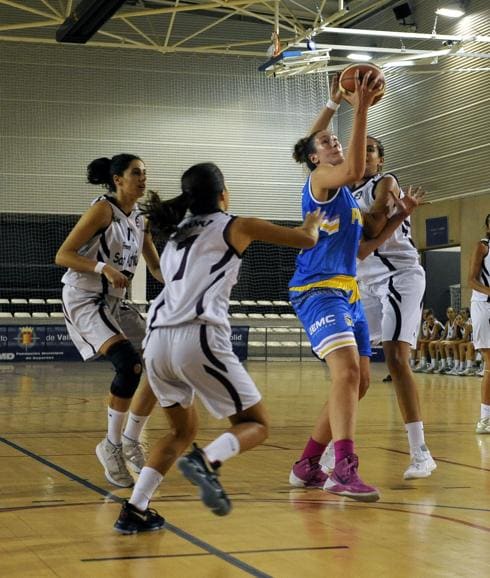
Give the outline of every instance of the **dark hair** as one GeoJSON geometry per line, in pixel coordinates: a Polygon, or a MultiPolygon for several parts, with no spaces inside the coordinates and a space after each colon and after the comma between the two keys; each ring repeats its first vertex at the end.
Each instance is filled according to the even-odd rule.
{"type": "Polygon", "coordinates": [[[375,142],[378,150],[378,155],[383,158],[384,158],[385,154],[385,150],[384,146],[381,141],[377,138],[373,136],[369,135],[367,135],[367,137],[375,142]]]}
{"type": "Polygon", "coordinates": [[[142,212],[147,216],[151,229],[156,231],[159,237],[167,238],[177,230],[177,225],[182,221],[188,209],[194,215],[214,213],[219,210],[219,201],[220,195],[225,189],[224,177],[221,171],[214,163],[209,162],[194,165],[185,171],[181,178],[181,184],[182,194],[169,200],[162,201],[156,191],[149,191],[149,200],[141,206],[142,212]]]}
{"type": "Polygon", "coordinates": [[[87,181],[91,184],[104,186],[109,192],[114,192],[117,190],[113,179],[114,175],[121,176],[133,160],[141,160],[141,158],[135,155],[124,153],[113,156],[111,160],[105,156],[94,160],[87,166],[87,181]]]}
{"type": "Polygon", "coordinates": [[[488,229],[490,226],[490,213],[488,214],[487,215],[485,219],[485,225],[488,229]]]}
{"type": "Polygon", "coordinates": [[[320,131],[316,131],[310,135],[302,138],[298,140],[294,147],[293,155],[292,155],[295,161],[302,164],[305,162],[310,170],[314,170],[316,166],[309,157],[312,154],[316,152],[315,138],[320,131]]]}

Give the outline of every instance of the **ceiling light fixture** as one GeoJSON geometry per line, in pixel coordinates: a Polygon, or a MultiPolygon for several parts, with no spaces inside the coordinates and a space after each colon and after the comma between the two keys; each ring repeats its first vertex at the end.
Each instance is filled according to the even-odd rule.
{"type": "Polygon", "coordinates": [[[366,62],[371,60],[372,56],[368,54],[364,53],[351,53],[346,56],[351,60],[361,62],[366,62]]]}
{"type": "Polygon", "coordinates": [[[436,9],[435,13],[440,16],[443,16],[453,18],[458,18],[464,16],[465,12],[460,3],[456,2],[449,2],[440,7],[436,9]]]}

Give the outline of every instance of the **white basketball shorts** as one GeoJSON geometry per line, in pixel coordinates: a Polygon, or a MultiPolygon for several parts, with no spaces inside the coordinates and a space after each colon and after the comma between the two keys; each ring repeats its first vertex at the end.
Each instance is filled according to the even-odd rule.
{"type": "Polygon", "coordinates": [[[145,320],[133,304],[113,296],[105,295],[69,286],[64,284],[62,295],[64,316],[67,328],[71,339],[85,361],[97,357],[100,349],[105,342],[116,334],[124,334],[137,350],[141,350],[142,342],[144,338],[146,326],[145,320]]]}
{"type": "Polygon", "coordinates": [[[471,301],[471,316],[473,331],[473,342],[475,349],[486,349],[490,348],[490,302],[484,301],[471,301]]]}
{"type": "Polygon", "coordinates": [[[416,347],[421,319],[421,309],[425,288],[425,272],[421,266],[395,271],[388,277],[378,282],[372,282],[366,283],[361,280],[359,286],[362,301],[368,323],[371,342],[400,341],[409,343],[412,348],[416,347]]]}
{"type": "Polygon", "coordinates": [[[147,336],[144,345],[144,359],[150,385],[161,406],[166,407],[178,404],[185,408],[192,405],[195,393],[210,413],[217,418],[229,417],[256,404],[261,400],[261,396],[255,384],[233,352],[229,332],[226,328],[212,325],[186,324],[175,327],[154,328],[147,336]]]}

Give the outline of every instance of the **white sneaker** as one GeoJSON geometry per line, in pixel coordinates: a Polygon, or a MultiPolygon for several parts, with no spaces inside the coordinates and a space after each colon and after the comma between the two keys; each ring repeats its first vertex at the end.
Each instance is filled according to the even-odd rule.
{"type": "Polygon", "coordinates": [[[404,480],[423,478],[429,477],[433,471],[437,468],[437,464],[432,457],[428,449],[421,449],[425,446],[423,446],[411,456],[411,462],[409,467],[404,473],[404,480]]]}
{"type": "Polygon", "coordinates": [[[475,370],[473,367],[469,367],[459,372],[458,375],[463,376],[474,376],[475,374],[475,370]]]}
{"type": "Polygon", "coordinates": [[[429,365],[424,369],[421,371],[424,373],[431,374],[435,372],[437,369],[437,367],[435,366],[429,365]]]}
{"type": "Polygon", "coordinates": [[[419,363],[417,366],[412,369],[413,373],[419,373],[424,372],[425,368],[426,370],[428,366],[425,362],[424,364],[419,363]]]}
{"type": "Polygon", "coordinates": [[[484,377],[484,369],[482,368],[481,370],[477,371],[475,375],[479,377],[484,377]]]}
{"type": "Polygon", "coordinates": [[[112,484],[119,487],[131,487],[134,485],[134,481],[129,472],[124,461],[122,444],[116,445],[110,442],[106,436],[96,447],[96,454],[105,471],[105,478],[112,484]]]}
{"type": "Polygon", "coordinates": [[[445,373],[448,375],[458,376],[459,374],[459,370],[455,369],[452,369],[452,370],[445,373]]]}
{"type": "Polygon", "coordinates": [[[330,441],[320,458],[319,462],[323,472],[329,474],[334,470],[335,466],[335,454],[333,441],[330,441]]]}
{"type": "Polygon", "coordinates": [[[490,417],[484,417],[486,418],[481,418],[478,422],[476,426],[476,433],[479,434],[490,434],[490,417]]]}
{"type": "Polygon", "coordinates": [[[126,461],[130,467],[135,473],[139,474],[144,466],[146,459],[144,448],[143,444],[139,441],[130,439],[123,434],[122,437],[122,444],[123,456],[126,461]]]}

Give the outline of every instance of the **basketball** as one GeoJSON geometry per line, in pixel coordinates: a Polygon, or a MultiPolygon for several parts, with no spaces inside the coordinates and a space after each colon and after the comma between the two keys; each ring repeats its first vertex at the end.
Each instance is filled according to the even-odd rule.
{"type": "Polygon", "coordinates": [[[381,77],[383,83],[378,94],[373,101],[372,105],[376,104],[383,97],[385,90],[385,78],[382,69],[375,65],[370,63],[353,63],[345,68],[342,72],[339,79],[339,84],[340,90],[344,93],[348,92],[351,93],[355,91],[355,77],[356,71],[359,71],[359,80],[362,81],[363,77],[367,72],[371,71],[371,77],[373,78],[377,76],[381,77]]]}

